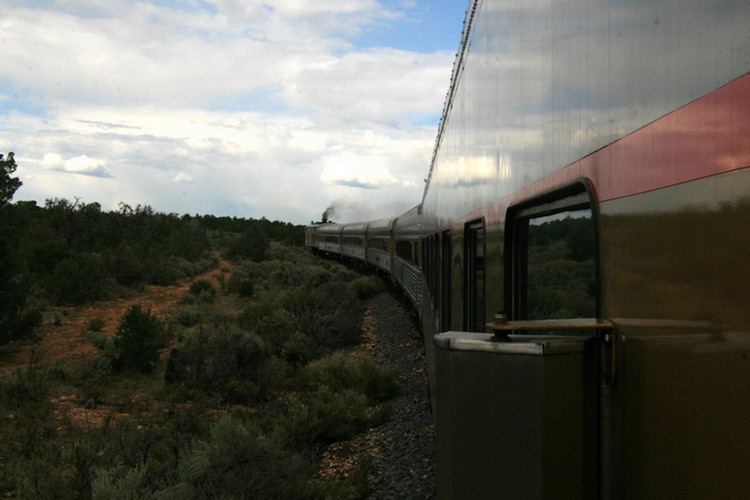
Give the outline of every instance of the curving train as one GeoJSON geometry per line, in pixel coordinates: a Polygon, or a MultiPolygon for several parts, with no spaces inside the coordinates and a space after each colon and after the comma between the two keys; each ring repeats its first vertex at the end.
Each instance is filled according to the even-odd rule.
{"type": "Polygon", "coordinates": [[[428,357],[438,436],[438,498],[729,499],[750,498],[750,206],[750,3],[745,0],[526,0],[470,0],[422,202],[400,217],[353,224],[316,223],[307,228],[306,245],[324,253],[361,262],[390,275],[418,309],[428,357]]]}

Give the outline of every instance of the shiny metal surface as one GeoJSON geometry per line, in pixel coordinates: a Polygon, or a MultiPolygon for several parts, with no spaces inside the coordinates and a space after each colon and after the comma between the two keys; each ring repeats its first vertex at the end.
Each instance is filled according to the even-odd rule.
{"type": "Polygon", "coordinates": [[[367,225],[367,236],[380,237],[390,237],[392,234],[392,230],[395,219],[383,219],[370,222],[367,225]]]}
{"type": "Polygon", "coordinates": [[[743,0],[701,1],[666,0],[614,2],[610,0],[532,1],[479,0],[467,38],[471,46],[455,70],[453,97],[447,105],[423,202],[427,233],[436,230],[609,144],[746,73],[750,67],[750,3],[743,0]]]}
{"type": "MultiPolygon", "coordinates": [[[[449,484],[440,498],[467,498],[482,476],[475,473],[502,450],[529,452],[528,443],[507,444],[520,435],[516,423],[543,415],[543,410],[522,411],[507,402],[527,381],[517,352],[508,365],[498,366],[491,334],[454,332],[436,338],[443,361],[436,364],[432,338],[439,329],[436,302],[425,283],[426,273],[450,273],[450,329],[460,329],[466,303],[467,222],[484,220],[485,313],[489,320],[505,306],[504,275],[511,272],[505,245],[516,241],[506,219],[507,209],[582,178],[592,185],[592,208],[599,242],[600,314],[615,326],[584,371],[579,361],[558,371],[567,381],[549,395],[570,391],[575,372],[594,394],[575,418],[576,433],[562,433],[554,446],[585,446],[585,497],[610,500],[750,498],[750,268],[746,256],[750,239],[750,2],[743,0],[479,0],[470,3],[469,16],[439,134],[423,203],[392,222],[395,238],[415,246],[450,235],[446,245],[426,247],[434,266],[413,265],[393,254],[392,274],[420,310],[433,395],[438,394],[438,445],[451,461],[439,471],[449,484]],[[507,427],[498,427],[496,413],[515,412],[507,427]],[[466,447],[463,433],[480,435],[476,447],[466,447]],[[455,433],[446,446],[439,436],[448,429],[455,433]],[[436,262],[442,252],[450,255],[450,263],[436,262]],[[469,480],[455,481],[459,469],[469,480]]],[[[517,493],[520,499],[543,482],[536,476],[517,493]]],[[[321,226],[319,240],[337,228],[321,226]]],[[[550,418],[547,430],[559,431],[559,422],[550,418]]],[[[490,484],[483,493],[496,495],[490,484]]]]}
{"type": "Polygon", "coordinates": [[[421,206],[417,205],[396,219],[393,225],[394,239],[420,239],[422,234],[421,231],[421,224],[422,220],[420,216],[421,206]]]}
{"type": "MultiPolygon", "coordinates": [[[[489,318],[503,307],[504,241],[508,229],[504,224],[508,207],[578,179],[588,179],[594,189],[600,249],[601,315],[616,324],[611,346],[617,371],[616,384],[599,384],[601,406],[589,429],[599,442],[598,477],[594,498],[613,500],[657,498],[747,498],[750,494],[750,425],[750,267],[745,256],[750,240],[750,2],[743,0],[527,0],[478,0],[470,3],[470,15],[444,112],[422,205],[422,234],[433,235],[450,228],[454,242],[452,318],[461,315],[464,224],[482,216],[487,223],[487,282],[496,284],[488,289],[485,309],[489,318]]],[[[456,366],[450,365],[445,377],[459,377],[456,366]]],[[[422,313],[428,319],[433,312],[427,300],[422,313]]],[[[425,321],[425,336],[435,332],[430,321],[425,321]]],[[[461,498],[461,489],[442,497],[461,498]]],[[[483,392],[474,398],[489,405],[483,392]]]]}

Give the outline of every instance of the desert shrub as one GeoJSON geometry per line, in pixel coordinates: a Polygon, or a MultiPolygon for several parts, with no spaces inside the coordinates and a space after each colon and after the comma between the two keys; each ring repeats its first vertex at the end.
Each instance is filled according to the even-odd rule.
{"type": "Polygon", "coordinates": [[[101,356],[92,359],[76,368],[74,374],[86,405],[90,407],[103,402],[107,391],[107,384],[113,373],[112,362],[113,358],[106,356],[101,356]]]}
{"type": "Polygon", "coordinates": [[[216,290],[209,280],[198,280],[190,284],[188,295],[197,299],[197,301],[188,300],[184,302],[191,303],[199,302],[210,303],[214,302],[217,293],[216,290]]]}
{"type": "Polygon", "coordinates": [[[204,322],[206,316],[205,312],[199,309],[189,307],[187,308],[180,308],[174,316],[174,321],[180,325],[187,327],[195,326],[204,322]]]}
{"type": "Polygon", "coordinates": [[[311,338],[299,332],[293,332],[281,345],[279,355],[288,363],[295,367],[300,367],[317,358],[320,351],[319,346],[315,345],[311,338]]]}
{"type": "Polygon", "coordinates": [[[122,468],[110,469],[101,469],[97,471],[96,475],[91,482],[92,500],[128,500],[135,499],[148,500],[153,498],[153,492],[149,485],[148,464],[144,464],[121,471],[122,468]]]}
{"type": "Polygon", "coordinates": [[[161,500],[187,500],[208,498],[263,499],[295,499],[322,498],[319,486],[309,480],[311,473],[309,464],[298,455],[289,452],[285,447],[285,438],[279,432],[265,433],[251,422],[244,422],[226,413],[216,421],[207,440],[196,440],[181,454],[177,469],[177,480],[167,488],[157,492],[156,497],[161,500]]]}
{"type": "Polygon", "coordinates": [[[139,305],[133,305],[122,317],[117,327],[114,338],[115,355],[112,366],[118,371],[123,370],[133,370],[149,374],[155,367],[159,359],[159,352],[160,342],[164,337],[164,326],[156,317],[151,315],[149,311],[143,311],[139,305]]]}
{"type": "Polygon", "coordinates": [[[137,251],[125,242],[121,242],[119,245],[105,254],[105,263],[107,269],[120,285],[129,286],[133,286],[145,282],[149,271],[148,267],[137,251]]]}
{"type": "Polygon", "coordinates": [[[190,284],[189,291],[194,295],[199,296],[204,293],[207,293],[215,296],[216,291],[210,281],[206,280],[197,280],[190,284]]]}
{"type": "Polygon", "coordinates": [[[101,257],[91,254],[80,254],[74,257],[66,258],[58,263],[44,281],[44,288],[57,304],[80,304],[107,296],[108,291],[112,289],[114,284],[108,275],[101,257]]]}
{"type": "Polygon", "coordinates": [[[372,361],[364,357],[351,355],[344,352],[337,352],[330,356],[313,362],[306,366],[299,374],[299,381],[306,387],[328,386],[331,390],[338,392],[350,389],[365,395],[371,404],[386,401],[395,396],[398,390],[396,375],[393,370],[379,367],[372,361]]]}
{"type": "MultiPolygon", "coordinates": [[[[302,336],[296,329],[293,322],[288,313],[285,312],[275,300],[268,300],[260,302],[253,301],[235,318],[238,325],[247,330],[255,332],[259,336],[264,339],[272,354],[295,364],[300,364],[286,356],[286,343],[296,334],[302,336]]],[[[303,363],[313,358],[305,357],[303,363]]],[[[311,342],[309,340],[305,340],[306,345],[311,342]]]]}
{"type": "Polygon", "coordinates": [[[172,255],[159,258],[156,265],[151,268],[148,280],[150,283],[158,285],[172,285],[194,275],[194,267],[192,263],[185,258],[172,255]]]}
{"type": "Polygon", "coordinates": [[[34,306],[29,304],[28,300],[22,297],[9,297],[9,301],[6,305],[5,311],[0,311],[0,345],[13,341],[26,341],[33,340],[36,336],[36,329],[42,322],[43,315],[41,310],[34,306]]]}
{"type": "Polygon", "coordinates": [[[214,393],[223,400],[231,402],[244,403],[267,397],[274,378],[268,374],[269,350],[262,338],[253,333],[235,328],[209,332],[205,330],[188,334],[171,350],[167,363],[165,381],[170,384],[179,383],[214,393]]]}
{"type": "Polygon", "coordinates": [[[70,370],[68,366],[68,358],[67,354],[54,360],[46,369],[47,374],[50,378],[55,380],[66,381],[71,379],[72,375],[70,370]]]}
{"type": "Polygon", "coordinates": [[[348,439],[369,427],[371,421],[369,417],[369,405],[365,395],[354,390],[348,389],[341,391],[335,391],[327,386],[321,386],[310,392],[299,394],[289,404],[288,414],[281,424],[289,434],[292,442],[299,445],[312,446],[325,444],[348,439]]]}
{"type": "Polygon", "coordinates": [[[41,403],[48,397],[51,387],[50,378],[46,370],[41,364],[45,352],[34,349],[32,352],[26,368],[17,368],[14,377],[8,382],[3,387],[7,400],[12,406],[19,407],[27,403],[41,403]]]}
{"type": "Polygon", "coordinates": [[[283,308],[288,314],[296,330],[310,338],[315,346],[323,351],[327,350],[332,351],[355,343],[360,339],[363,307],[350,287],[344,282],[329,282],[317,288],[299,288],[287,291],[283,299],[283,308]]]}
{"type": "Polygon", "coordinates": [[[101,317],[93,317],[88,321],[87,326],[87,330],[93,332],[100,332],[106,324],[106,320],[101,317]]]}
{"type": "Polygon", "coordinates": [[[350,282],[350,286],[360,300],[366,300],[375,296],[379,293],[385,290],[385,285],[382,280],[382,279],[374,275],[367,275],[350,282]]]}
{"type": "Polygon", "coordinates": [[[253,296],[255,292],[255,284],[251,279],[243,277],[233,273],[230,277],[225,286],[227,293],[238,295],[245,298],[249,298],[253,296]]]}
{"type": "Polygon", "coordinates": [[[242,233],[233,237],[228,243],[223,253],[225,257],[230,260],[236,260],[240,258],[246,258],[254,262],[260,262],[268,258],[268,250],[270,242],[268,237],[262,228],[255,226],[249,228],[242,233]]]}

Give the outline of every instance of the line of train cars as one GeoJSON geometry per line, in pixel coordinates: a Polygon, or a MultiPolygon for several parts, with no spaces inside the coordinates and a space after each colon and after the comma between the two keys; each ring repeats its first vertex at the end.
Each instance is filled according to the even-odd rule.
{"type": "Polygon", "coordinates": [[[306,244],[323,252],[365,262],[391,275],[418,308],[423,329],[436,419],[439,498],[731,499],[750,498],[750,181],[750,3],[745,0],[527,0],[469,0],[466,20],[421,205],[398,218],[357,224],[325,224],[309,226],[306,244]]]}
{"type": "Polygon", "coordinates": [[[422,294],[421,271],[421,238],[419,220],[419,205],[399,217],[359,223],[341,224],[326,222],[306,226],[305,245],[323,255],[336,256],[360,264],[365,264],[385,274],[402,289],[415,307],[419,310],[422,294]]]}

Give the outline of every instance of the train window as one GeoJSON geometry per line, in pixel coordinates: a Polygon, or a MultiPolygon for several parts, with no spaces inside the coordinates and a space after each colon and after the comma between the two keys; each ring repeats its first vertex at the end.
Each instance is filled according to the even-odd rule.
{"type": "Polygon", "coordinates": [[[452,251],[452,243],[450,230],[442,233],[440,274],[441,276],[441,307],[440,326],[441,331],[448,331],[451,327],[451,273],[452,251]]]}
{"type": "Polygon", "coordinates": [[[485,232],[483,220],[477,220],[466,225],[465,232],[465,262],[464,324],[466,331],[485,331],[484,293],[485,279],[484,257],[485,253],[485,232]]]}
{"type": "Polygon", "coordinates": [[[561,190],[560,197],[544,197],[539,201],[509,212],[506,224],[506,266],[511,266],[512,272],[506,274],[506,305],[506,310],[511,312],[512,319],[521,320],[598,317],[597,250],[596,222],[587,185],[580,183],[561,190]]]}
{"type": "Polygon", "coordinates": [[[401,240],[396,242],[396,254],[401,258],[409,262],[413,261],[412,260],[412,251],[411,243],[408,241],[401,240]]]}

